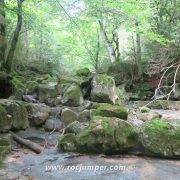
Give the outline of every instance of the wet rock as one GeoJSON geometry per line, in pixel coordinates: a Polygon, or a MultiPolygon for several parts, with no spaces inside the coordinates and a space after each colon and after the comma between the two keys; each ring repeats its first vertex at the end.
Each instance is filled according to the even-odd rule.
{"type": "Polygon", "coordinates": [[[151,111],[148,113],[140,113],[138,116],[139,119],[145,122],[145,121],[149,121],[153,119],[160,118],[163,116],[161,115],[160,114],[156,112],[151,111]]]}
{"type": "Polygon", "coordinates": [[[91,116],[96,116],[111,117],[115,117],[125,120],[127,120],[128,114],[128,110],[124,107],[116,105],[113,105],[105,103],[103,104],[104,103],[98,104],[97,108],[98,107],[99,108],[91,110],[91,116]]]}
{"type": "Polygon", "coordinates": [[[28,116],[28,112],[27,112],[25,103],[21,101],[17,101],[13,100],[2,99],[1,101],[0,99],[0,103],[1,107],[4,107],[8,114],[8,122],[11,123],[12,121],[12,125],[11,129],[17,130],[21,130],[26,129],[29,125],[28,116]]]}
{"type": "Polygon", "coordinates": [[[155,119],[151,121],[148,121],[142,126],[141,131],[140,137],[142,145],[143,145],[146,151],[146,154],[161,157],[180,157],[180,120],[172,121],[172,122],[161,119],[155,119]]]}
{"type": "Polygon", "coordinates": [[[79,134],[77,136],[77,141],[78,151],[83,152],[107,153],[109,154],[116,153],[124,151],[126,151],[131,148],[135,147],[138,143],[138,137],[135,128],[129,123],[123,120],[117,118],[99,117],[101,116],[97,117],[94,117],[92,121],[91,119],[90,125],[86,128],[79,134]]]}
{"type": "Polygon", "coordinates": [[[31,126],[40,126],[44,124],[49,117],[49,115],[51,111],[50,107],[49,107],[44,104],[38,103],[39,104],[29,103],[26,107],[28,111],[29,115],[29,119],[31,126]]]}
{"type": "Polygon", "coordinates": [[[62,107],[52,107],[50,112],[50,116],[57,117],[55,118],[60,118],[60,116],[62,111],[62,107]]]}
{"type": "Polygon", "coordinates": [[[45,124],[44,128],[48,131],[54,131],[52,130],[56,131],[59,131],[63,129],[64,127],[64,126],[63,122],[59,121],[61,120],[57,118],[52,118],[48,119],[45,123],[45,124]]]}
{"type": "Polygon", "coordinates": [[[37,101],[37,96],[35,95],[23,95],[22,97],[24,101],[34,103],[38,102],[37,101]]]}
{"type": "Polygon", "coordinates": [[[86,125],[77,121],[75,121],[73,122],[66,127],[65,132],[66,133],[70,133],[79,134],[86,126],[86,125]]]}
{"type": "Polygon", "coordinates": [[[89,122],[90,120],[90,110],[85,110],[81,112],[80,112],[78,116],[78,121],[81,122],[89,122]]]}
{"type": "Polygon", "coordinates": [[[32,118],[29,118],[30,124],[32,126],[41,126],[46,122],[49,117],[49,114],[45,112],[38,112],[34,114],[30,117],[32,118]]]}
{"type": "Polygon", "coordinates": [[[76,138],[75,134],[71,133],[67,134],[66,134],[60,137],[58,143],[58,149],[64,151],[68,152],[72,152],[77,150],[76,146],[77,142],[76,143],[76,138]]]}
{"type": "Polygon", "coordinates": [[[104,74],[100,74],[95,76],[94,75],[91,86],[92,86],[91,95],[91,100],[95,102],[107,103],[114,104],[115,104],[115,102],[118,97],[116,90],[114,79],[110,76],[108,76],[104,74]]]}
{"type": "Polygon", "coordinates": [[[79,106],[83,104],[84,100],[83,101],[83,96],[81,90],[79,86],[75,84],[72,84],[71,86],[67,88],[67,89],[63,95],[62,99],[62,103],[63,105],[72,106],[79,106]]]}
{"type": "Polygon", "coordinates": [[[78,116],[77,113],[76,113],[70,109],[69,108],[65,108],[64,110],[63,108],[61,115],[61,120],[65,123],[63,124],[68,125],[73,122],[78,120],[78,116]]]}

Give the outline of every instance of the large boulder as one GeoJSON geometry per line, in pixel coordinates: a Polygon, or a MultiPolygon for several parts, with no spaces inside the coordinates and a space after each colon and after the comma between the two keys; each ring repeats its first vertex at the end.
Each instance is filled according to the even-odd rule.
{"type": "Polygon", "coordinates": [[[85,109],[85,110],[79,113],[78,117],[78,121],[81,122],[89,122],[90,120],[90,110],[85,109]]]}
{"type": "Polygon", "coordinates": [[[77,121],[75,121],[73,122],[66,127],[65,132],[66,134],[69,133],[79,134],[86,126],[86,125],[77,121]]]}
{"type": "Polygon", "coordinates": [[[82,105],[84,101],[83,98],[83,96],[81,90],[79,86],[75,84],[72,84],[72,85],[68,87],[63,95],[62,99],[62,103],[63,105],[72,106],[76,106],[74,107],[82,105]]]}
{"type": "MultiPolygon", "coordinates": [[[[16,130],[21,130],[25,129],[29,126],[28,115],[28,114],[25,103],[21,101],[17,101],[11,100],[2,99],[0,102],[1,107],[5,107],[3,108],[7,111],[8,117],[7,115],[8,119],[7,121],[11,124],[12,123],[11,129],[16,130]]],[[[8,128],[9,130],[9,127],[8,128]]]]}
{"type": "Polygon", "coordinates": [[[38,98],[40,102],[47,102],[45,101],[49,98],[53,98],[56,97],[58,93],[56,88],[57,84],[57,82],[49,82],[45,84],[40,84],[38,87],[37,94],[38,92],[38,98]]]}
{"type": "Polygon", "coordinates": [[[50,115],[51,109],[49,107],[44,104],[40,104],[39,102],[38,104],[32,103],[28,103],[30,104],[26,105],[27,111],[28,109],[29,117],[29,121],[31,126],[40,126],[44,124],[47,120],[49,117],[49,113],[50,115]]]}
{"type": "Polygon", "coordinates": [[[30,119],[30,125],[33,126],[42,126],[44,123],[45,125],[45,123],[48,119],[49,118],[49,114],[46,112],[38,112],[34,114],[33,114],[30,119]]]}
{"type": "Polygon", "coordinates": [[[164,157],[180,157],[180,120],[167,121],[162,119],[155,119],[151,121],[148,121],[142,126],[141,131],[140,137],[142,144],[145,149],[146,153],[149,155],[164,157]]]}
{"type": "Polygon", "coordinates": [[[68,125],[72,123],[73,122],[78,120],[78,114],[70,109],[69,108],[65,108],[64,110],[63,108],[61,115],[61,120],[65,123],[63,124],[68,125]]]}
{"type": "Polygon", "coordinates": [[[117,118],[99,117],[94,117],[90,124],[90,125],[77,135],[77,150],[80,152],[85,152],[102,153],[106,153],[110,154],[115,153],[125,152],[132,148],[136,147],[138,143],[138,136],[135,128],[129,123],[123,120],[117,118]]]}
{"type": "Polygon", "coordinates": [[[110,76],[103,74],[97,74],[99,75],[95,75],[92,81],[91,87],[92,85],[91,96],[91,100],[95,102],[109,103],[114,104],[115,104],[116,100],[118,97],[116,90],[115,83],[114,79],[110,76]]]}
{"type": "Polygon", "coordinates": [[[128,109],[122,106],[108,104],[106,103],[100,103],[102,104],[98,104],[97,109],[95,109],[91,110],[91,116],[96,116],[111,117],[115,117],[120,119],[127,120],[128,114],[128,109]]]}
{"type": "Polygon", "coordinates": [[[44,130],[51,131],[59,131],[63,129],[64,127],[64,125],[62,121],[59,120],[61,119],[55,118],[49,118],[45,123],[44,128],[46,129],[44,130]]]}

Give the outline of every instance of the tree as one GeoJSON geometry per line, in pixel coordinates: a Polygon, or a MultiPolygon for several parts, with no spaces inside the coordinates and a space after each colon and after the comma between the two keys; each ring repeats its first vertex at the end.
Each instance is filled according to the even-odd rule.
{"type": "Polygon", "coordinates": [[[0,69],[2,69],[5,62],[5,56],[6,44],[5,29],[6,29],[5,26],[5,13],[4,4],[5,6],[4,0],[0,0],[0,69]]]}
{"type": "Polygon", "coordinates": [[[10,47],[6,60],[5,67],[8,73],[11,72],[12,63],[13,61],[14,55],[18,40],[22,25],[22,19],[23,21],[22,12],[22,4],[24,0],[17,0],[17,7],[18,5],[17,14],[18,19],[17,23],[13,36],[10,46],[10,47]]]}

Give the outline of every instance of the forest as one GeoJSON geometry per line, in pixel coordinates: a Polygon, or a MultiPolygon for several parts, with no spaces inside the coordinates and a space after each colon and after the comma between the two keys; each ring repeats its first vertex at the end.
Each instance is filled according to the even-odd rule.
{"type": "Polygon", "coordinates": [[[180,2],[176,0],[0,0],[0,180],[13,179],[33,180],[58,179],[139,179],[179,179],[180,157],[180,2]]]}

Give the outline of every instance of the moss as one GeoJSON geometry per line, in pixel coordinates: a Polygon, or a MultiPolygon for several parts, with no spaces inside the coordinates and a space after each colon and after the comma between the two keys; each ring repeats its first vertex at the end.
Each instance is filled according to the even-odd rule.
{"type": "Polygon", "coordinates": [[[164,110],[169,109],[169,104],[167,100],[157,100],[155,101],[149,105],[148,106],[149,108],[158,109],[166,109],[164,110]]]}
{"type": "Polygon", "coordinates": [[[65,84],[70,84],[74,83],[80,85],[82,82],[81,78],[79,77],[66,76],[62,76],[59,80],[59,83],[60,85],[65,84]]]}
{"type": "Polygon", "coordinates": [[[119,149],[121,149],[123,151],[130,148],[135,147],[139,144],[138,134],[136,128],[134,127],[129,123],[125,121],[122,120],[118,122],[118,126],[116,127],[115,136],[119,149]]]}
{"type": "Polygon", "coordinates": [[[11,127],[15,130],[17,130],[26,129],[29,125],[28,117],[28,113],[24,103],[17,101],[14,103],[13,103],[11,111],[13,120],[13,124],[12,126],[14,127],[11,127]]]}
{"type": "Polygon", "coordinates": [[[115,118],[99,117],[94,117],[89,126],[90,127],[86,127],[81,133],[77,135],[78,150],[79,152],[98,153],[110,153],[110,154],[117,150],[116,147],[116,142],[114,138],[114,135],[115,127],[117,124],[117,119],[115,118]]]}
{"type": "Polygon", "coordinates": [[[91,74],[90,70],[87,68],[83,68],[76,71],[77,76],[81,76],[79,77],[83,76],[87,77],[88,76],[91,74]]]}
{"type": "Polygon", "coordinates": [[[66,91],[63,96],[63,101],[62,101],[64,105],[74,106],[78,106],[82,104],[83,102],[83,96],[81,90],[79,86],[75,84],[72,84],[66,91]]]}
{"type": "Polygon", "coordinates": [[[110,118],[106,117],[94,116],[91,122],[90,123],[89,127],[85,128],[81,133],[77,135],[78,151],[81,152],[105,153],[109,154],[118,153],[134,147],[138,144],[138,137],[135,128],[127,122],[119,119],[117,118],[110,118]]]}
{"type": "MultiPolygon", "coordinates": [[[[147,122],[142,128],[142,138],[141,138],[143,146],[144,146],[147,152],[148,153],[152,155],[166,157],[180,156],[180,127],[180,123],[176,125],[173,125],[172,123],[162,119],[154,119],[154,120],[147,122]]],[[[177,122],[180,122],[178,119],[177,122]]]]}
{"type": "Polygon", "coordinates": [[[28,81],[26,86],[26,90],[27,89],[29,93],[33,93],[37,92],[39,83],[35,81],[28,81]]]}
{"type": "Polygon", "coordinates": [[[150,108],[144,106],[140,108],[140,112],[143,113],[149,113],[150,112],[150,108]]]}
{"type": "Polygon", "coordinates": [[[92,111],[91,116],[96,116],[111,117],[115,117],[126,120],[128,116],[128,111],[125,107],[114,105],[103,103],[105,104],[101,104],[97,109],[93,110],[92,111]]]}
{"type": "Polygon", "coordinates": [[[76,147],[77,141],[76,143],[76,138],[75,134],[71,133],[67,133],[69,134],[62,135],[59,140],[58,143],[58,147],[59,149],[64,151],[71,152],[76,151],[76,147]]]}
{"type": "Polygon", "coordinates": [[[114,81],[113,77],[103,74],[99,74],[96,78],[96,82],[101,85],[105,85],[112,86],[115,84],[114,81]]]}

